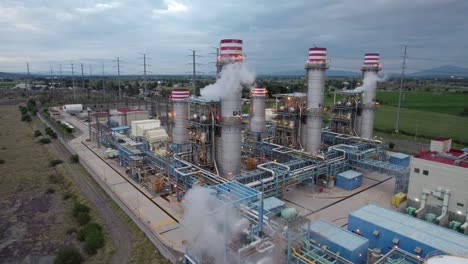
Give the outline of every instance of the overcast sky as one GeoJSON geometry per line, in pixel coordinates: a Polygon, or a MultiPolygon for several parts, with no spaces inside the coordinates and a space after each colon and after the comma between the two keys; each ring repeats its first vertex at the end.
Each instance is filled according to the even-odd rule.
{"type": "Polygon", "coordinates": [[[30,63],[33,72],[48,71],[51,65],[56,73],[61,63],[64,71],[69,71],[71,61],[85,64],[85,74],[92,63],[92,73],[102,72],[101,63],[105,62],[105,73],[111,74],[115,73],[113,58],[119,56],[122,61],[122,71],[128,75],[142,72],[140,52],[150,53],[149,70],[155,74],[184,73],[190,71],[189,49],[196,49],[200,55],[200,71],[207,73],[214,70],[215,55],[209,54],[215,51],[211,46],[218,46],[221,38],[242,38],[248,61],[259,74],[301,69],[307,57],[307,49],[313,46],[326,47],[332,69],[358,71],[365,52],[380,52],[386,72],[398,72],[400,68],[403,45],[408,45],[408,56],[421,59],[408,59],[408,72],[449,64],[468,68],[468,0],[227,0],[129,0],[125,1],[61,0],[0,0],[0,71],[22,72],[26,70],[26,62],[30,63]]]}

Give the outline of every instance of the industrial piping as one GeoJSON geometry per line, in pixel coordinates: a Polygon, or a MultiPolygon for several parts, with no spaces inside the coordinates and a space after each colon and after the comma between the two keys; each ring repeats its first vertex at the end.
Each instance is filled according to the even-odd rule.
{"type": "Polygon", "coordinates": [[[361,69],[363,73],[363,79],[371,82],[367,89],[364,90],[363,95],[361,127],[360,132],[362,138],[366,139],[370,139],[373,137],[374,115],[376,108],[376,94],[378,75],[377,77],[378,72],[382,69],[382,65],[379,59],[379,53],[365,53],[364,63],[361,69]]]}
{"type": "Polygon", "coordinates": [[[326,60],[326,48],[316,48],[309,48],[309,58],[305,65],[305,69],[307,70],[308,83],[307,98],[307,109],[306,113],[307,117],[306,122],[306,133],[307,137],[304,148],[313,155],[316,155],[319,151],[321,146],[321,142],[323,115],[323,101],[324,93],[325,71],[328,67],[326,60]]]}
{"type": "MultiPolygon", "coordinates": [[[[230,180],[233,176],[241,174],[241,101],[242,93],[240,92],[230,96],[226,96],[221,99],[221,113],[220,120],[218,124],[220,127],[220,135],[217,139],[216,143],[216,160],[220,175],[230,180]]],[[[220,56],[218,59],[218,64],[222,72],[223,67],[229,64],[236,63],[242,63],[243,59],[242,52],[242,40],[234,39],[223,39],[220,43],[220,56]]]]}

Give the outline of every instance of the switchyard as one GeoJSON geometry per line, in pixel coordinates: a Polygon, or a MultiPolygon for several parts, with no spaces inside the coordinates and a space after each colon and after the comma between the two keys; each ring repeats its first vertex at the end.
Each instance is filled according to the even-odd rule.
{"type": "MultiPolygon", "coordinates": [[[[458,240],[456,252],[434,245],[426,246],[417,244],[406,247],[394,247],[396,240],[383,238],[376,243],[374,230],[363,229],[355,220],[360,208],[376,202],[375,208],[391,207],[392,196],[398,193],[408,193],[410,168],[401,155],[388,160],[385,143],[373,137],[374,113],[377,109],[376,92],[379,71],[383,68],[378,53],[366,53],[362,68],[364,85],[354,90],[342,91],[343,97],[332,107],[330,124],[324,124],[324,85],[328,64],[326,48],[310,47],[306,64],[307,89],[305,93],[274,95],[280,99],[272,117],[267,116],[266,101],[269,87],[256,87],[253,80],[244,67],[243,40],[223,39],[220,43],[220,55],[217,62],[218,76],[216,84],[203,89],[201,98],[191,95],[189,89],[174,89],[165,103],[131,108],[119,106],[113,109],[89,106],[85,122],[62,110],[63,117],[82,133],[68,144],[97,175],[96,179],[124,205],[164,255],[174,262],[195,263],[420,263],[434,251],[468,257],[468,239],[465,235],[427,223],[427,229],[442,230],[458,240]],[[250,89],[251,108],[249,113],[242,113],[242,89],[250,89]]],[[[403,244],[403,236],[414,231],[415,225],[409,225],[398,234],[392,234],[403,244]]],[[[390,209],[381,209],[397,217],[412,217],[390,209]]],[[[384,235],[383,226],[378,233],[384,235]]]]}

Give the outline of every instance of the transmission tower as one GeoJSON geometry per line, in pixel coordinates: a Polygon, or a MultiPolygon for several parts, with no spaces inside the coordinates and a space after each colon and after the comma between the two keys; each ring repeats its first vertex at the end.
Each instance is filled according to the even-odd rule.
{"type": "Polygon", "coordinates": [[[220,51],[219,47],[211,46],[211,48],[216,49],[216,53],[209,53],[217,56],[216,57],[214,64],[215,63],[216,65],[216,74],[218,75],[220,71],[220,66],[218,60],[220,51]]]}
{"type": "Polygon", "coordinates": [[[26,90],[27,92],[28,90],[28,89],[30,78],[30,67],[29,62],[26,63],[27,65],[26,64],[27,68],[27,78],[25,82],[26,90]]]}
{"type": "Polygon", "coordinates": [[[62,86],[62,77],[63,79],[62,72],[62,64],[59,65],[60,79],[60,89],[62,86]]]}
{"type": "Polygon", "coordinates": [[[121,99],[122,99],[121,85],[120,72],[121,74],[120,67],[120,58],[118,57],[116,57],[117,69],[118,85],[118,98],[121,99]]]}
{"type": "Polygon", "coordinates": [[[105,65],[103,61],[102,64],[102,84],[103,96],[105,100],[106,89],[105,88],[105,65]]]}
{"type": "Polygon", "coordinates": [[[197,55],[196,54],[196,50],[188,50],[192,52],[192,54],[187,56],[193,57],[192,58],[192,63],[189,63],[189,65],[192,65],[192,87],[193,93],[195,97],[199,95],[198,94],[196,88],[196,72],[197,74],[196,67],[197,65],[201,65],[200,63],[196,63],[196,58],[201,57],[203,56],[197,55]]]}
{"type": "Polygon", "coordinates": [[[75,64],[71,63],[72,79],[72,83],[73,95],[74,101],[76,98],[76,93],[75,84],[74,69],[74,65],[75,64]]]}
{"type": "Polygon", "coordinates": [[[400,78],[399,96],[398,103],[398,107],[397,112],[396,123],[395,132],[397,133],[399,132],[400,118],[401,103],[403,90],[404,78],[405,71],[406,65],[407,51],[407,47],[405,44],[404,49],[404,53],[403,57],[402,70],[400,78]]]}
{"type": "Polygon", "coordinates": [[[143,57],[142,56],[143,61],[143,65],[144,83],[144,95],[146,95],[148,94],[147,85],[147,73],[149,73],[149,71],[147,71],[147,67],[152,66],[149,64],[147,64],[147,60],[148,60],[152,59],[147,57],[147,53],[140,53],[143,57]]]}

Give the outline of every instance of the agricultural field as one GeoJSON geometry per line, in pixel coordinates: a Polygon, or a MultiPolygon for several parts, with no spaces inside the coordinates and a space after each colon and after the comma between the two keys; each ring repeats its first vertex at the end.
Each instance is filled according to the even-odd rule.
{"type": "MultiPolygon", "coordinates": [[[[468,108],[468,90],[467,93],[462,93],[448,92],[444,93],[426,92],[406,92],[403,94],[402,107],[410,109],[453,115],[461,115],[465,108],[468,108]]],[[[377,99],[387,106],[397,106],[398,102],[399,92],[395,91],[379,91],[377,95],[377,99]]]]}

